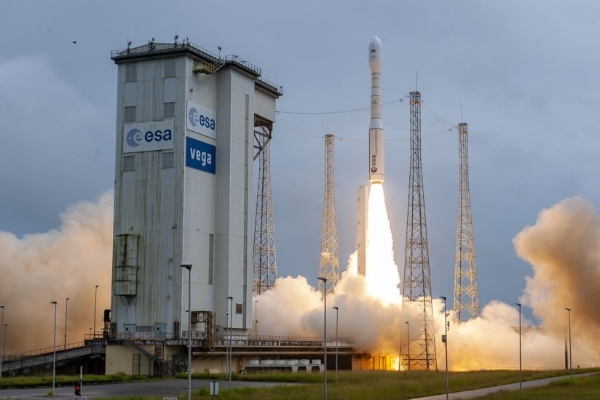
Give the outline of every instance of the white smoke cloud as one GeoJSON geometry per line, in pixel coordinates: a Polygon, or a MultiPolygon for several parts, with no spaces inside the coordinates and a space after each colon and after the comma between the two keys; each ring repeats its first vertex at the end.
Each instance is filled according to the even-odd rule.
{"type": "Polygon", "coordinates": [[[57,301],[57,346],[64,345],[66,298],[70,298],[68,303],[67,340],[70,344],[81,340],[93,325],[95,285],[99,285],[97,293],[97,307],[96,330],[103,328],[103,310],[110,308],[113,207],[113,191],[102,194],[96,203],[82,202],[72,205],[60,215],[62,223],[59,229],[39,234],[33,234],[18,238],[13,234],[0,231],[0,304],[5,305],[4,323],[8,323],[6,347],[7,354],[11,354],[53,346],[54,307],[50,301],[57,301]]]}

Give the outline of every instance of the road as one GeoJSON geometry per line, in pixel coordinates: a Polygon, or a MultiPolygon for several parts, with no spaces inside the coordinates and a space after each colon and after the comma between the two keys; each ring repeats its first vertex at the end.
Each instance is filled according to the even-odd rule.
{"type": "MultiPolygon", "coordinates": [[[[181,379],[168,379],[160,381],[91,385],[84,385],[82,389],[82,396],[91,399],[102,397],[140,396],[173,397],[183,395],[187,393],[187,380],[181,379]]],[[[0,390],[0,399],[34,399],[39,400],[40,396],[44,396],[49,392],[50,388],[39,388],[35,389],[18,389],[0,390]]],[[[242,387],[266,387],[286,385],[294,385],[277,382],[259,382],[231,381],[231,388],[242,387]]],[[[67,387],[56,387],[54,399],[60,400],[73,399],[74,395],[74,386],[67,387]]],[[[192,390],[197,390],[201,388],[209,388],[210,380],[192,380],[192,390]]],[[[219,390],[226,390],[229,386],[229,381],[219,381],[219,390]]]]}

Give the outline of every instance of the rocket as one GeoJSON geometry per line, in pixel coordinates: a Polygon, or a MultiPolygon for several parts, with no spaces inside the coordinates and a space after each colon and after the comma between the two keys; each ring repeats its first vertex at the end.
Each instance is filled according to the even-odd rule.
{"type": "Polygon", "coordinates": [[[369,179],[372,184],[379,184],[383,183],[384,177],[384,149],[383,145],[384,133],[383,125],[381,115],[381,102],[380,75],[382,66],[383,50],[382,43],[378,37],[374,36],[369,44],[369,65],[371,72],[371,117],[369,129],[369,179]]]}

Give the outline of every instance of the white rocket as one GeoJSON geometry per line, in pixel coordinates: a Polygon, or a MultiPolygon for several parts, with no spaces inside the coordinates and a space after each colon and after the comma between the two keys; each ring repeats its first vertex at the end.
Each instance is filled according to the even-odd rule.
{"type": "Polygon", "coordinates": [[[381,114],[381,102],[380,75],[382,66],[383,50],[381,40],[375,35],[369,43],[369,65],[371,72],[371,118],[369,130],[369,179],[372,184],[378,183],[381,184],[384,179],[384,148],[383,140],[384,132],[381,114]]]}

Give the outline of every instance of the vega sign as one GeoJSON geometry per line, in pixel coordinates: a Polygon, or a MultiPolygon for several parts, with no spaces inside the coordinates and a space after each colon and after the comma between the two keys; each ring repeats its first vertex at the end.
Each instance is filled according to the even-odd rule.
{"type": "Polygon", "coordinates": [[[151,151],[173,149],[173,139],[174,123],[172,119],[167,121],[157,121],[144,123],[124,124],[123,147],[123,153],[151,151]]]}
{"type": "Polygon", "coordinates": [[[188,100],[187,102],[186,127],[187,129],[214,139],[216,139],[216,112],[201,105],[188,100]]]}

